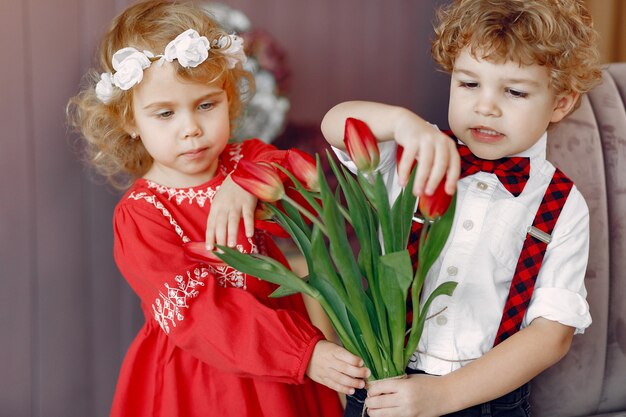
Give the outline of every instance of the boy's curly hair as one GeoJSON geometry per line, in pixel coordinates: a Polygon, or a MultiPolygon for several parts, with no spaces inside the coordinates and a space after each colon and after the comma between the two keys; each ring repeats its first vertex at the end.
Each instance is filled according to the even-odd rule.
{"type": "MultiPolygon", "coordinates": [[[[116,88],[110,101],[105,104],[96,97],[95,88],[102,72],[113,72],[112,57],[115,52],[125,47],[133,47],[140,51],[147,50],[156,54],[163,53],[167,44],[189,28],[193,28],[211,42],[227,35],[209,15],[198,6],[165,0],[146,0],[132,5],[115,18],[102,40],[98,53],[99,68],[90,70],[85,79],[85,84],[80,92],[69,101],[67,108],[68,124],[79,131],[85,140],[84,153],[85,159],[95,167],[97,171],[118,188],[128,187],[133,181],[146,173],[152,164],[152,159],[140,140],[132,140],[124,128],[133,122],[133,89],[125,91],[116,88]]],[[[204,83],[221,83],[228,97],[231,127],[242,109],[244,101],[250,98],[254,90],[254,78],[239,65],[229,70],[227,58],[216,48],[210,48],[208,59],[195,68],[186,68],[176,64],[178,76],[185,80],[204,83]]]]}
{"type": "Polygon", "coordinates": [[[536,64],[547,67],[550,71],[551,85],[558,94],[570,92],[583,94],[599,83],[601,76],[597,43],[598,36],[593,27],[592,19],[582,0],[456,0],[438,11],[438,24],[435,29],[436,36],[432,46],[433,59],[446,71],[451,73],[456,58],[466,46],[474,57],[496,61],[511,61],[526,65],[536,64]]]}

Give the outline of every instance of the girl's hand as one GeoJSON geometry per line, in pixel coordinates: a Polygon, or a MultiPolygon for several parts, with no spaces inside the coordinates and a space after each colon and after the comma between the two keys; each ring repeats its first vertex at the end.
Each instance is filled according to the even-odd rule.
{"type": "Polygon", "coordinates": [[[378,381],[371,384],[368,390],[368,397],[365,402],[369,416],[374,417],[434,417],[442,415],[439,406],[447,401],[441,392],[441,377],[437,377],[425,375],[411,375],[406,379],[394,379],[378,381]]]}
{"type": "Polygon", "coordinates": [[[365,388],[365,380],[370,374],[369,369],[363,367],[363,361],[342,347],[326,340],[322,340],[317,343],[312,354],[306,373],[311,379],[332,389],[343,394],[352,395],[356,388],[365,388]]]}
{"type": "Polygon", "coordinates": [[[216,244],[234,247],[237,242],[237,235],[240,221],[243,216],[245,234],[248,238],[254,236],[254,214],[257,202],[257,198],[243,189],[238,185],[228,176],[223,182],[213,199],[207,221],[206,236],[206,243],[207,249],[212,250],[216,244]]]}
{"type": "Polygon", "coordinates": [[[454,194],[460,173],[460,158],[456,147],[456,143],[445,134],[410,111],[405,111],[397,119],[394,133],[395,141],[404,148],[401,158],[398,164],[398,175],[401,185],[406,185],[413,165],[417,158],[418,166],[412,192],[417,196],[425,194],[432,195],[440,182],[446,176],[445,191],[450,195],[454,194]]]}

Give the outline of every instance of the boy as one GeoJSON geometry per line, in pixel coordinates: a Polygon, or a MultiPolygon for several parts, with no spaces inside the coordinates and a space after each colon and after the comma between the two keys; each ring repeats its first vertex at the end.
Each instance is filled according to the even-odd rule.
{"type": "MultiPolygon", "coordinates": [[[[458,186],[456,217],[446,247],[428,274],[423,293],[425,297],[443,281],[453,280],[459,283],[452,297],[440,297],[432,304],[420,343],[407,368],[410,377],[372,383],[366,401],[362,392],[349,398],[345,416],[361,415],[363,402],[370,416],[489,416],[523,416],[528,414],[528,381],[561,359],[568,351],[574,334],[583,332],[591,323],[584,281],[588,252],[588,209],[578,189],[545,158],[548,127],[569,115],[579,105],[580,95],[590,90],[600,79],[596,38],[590,17],[581,0],[457,0],[441,11],[432,50],[436,62],[451,75],[449,122],[454,141],[407,109],[371,102],[345,102],[328,111],[321,128],[330,145],[343,149],[342,137],[345,118],[354,117],[366,121],[381,142],[381,168],[394,199],[416,158],[419,162],[414,189],[416,195],[430,194],[446,175],[445,190],[451,194],[458,186]],[[396,170],[396,146],[405,148],[396,170]],[[459,181],[459,152],[463,169],[459,181]]],[[[336,150],[343,163],[349,164],[340,150],[336,150]]]]}

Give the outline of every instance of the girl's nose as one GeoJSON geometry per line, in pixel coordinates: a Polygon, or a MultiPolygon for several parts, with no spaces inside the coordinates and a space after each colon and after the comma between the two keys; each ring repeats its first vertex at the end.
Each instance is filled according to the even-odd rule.
{"type": "Polygon", "coordinates": [[[194,117],[190,116],[186,121],[184,128],[183,134],[184,138],[188,138],[200,136],[202,132],[200,125],[195,119],[194,117]]]}

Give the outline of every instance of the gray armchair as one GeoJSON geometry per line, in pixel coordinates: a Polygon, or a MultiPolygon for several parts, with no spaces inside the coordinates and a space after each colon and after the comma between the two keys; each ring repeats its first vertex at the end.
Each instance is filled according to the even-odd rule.
{"type": "Polygon", "coordinates": [[[604,71],[602,84],[589,93],[578,110],[549,133],[548,146],[548,158],[572,178],[586,199],[591,215],[590,223],[591,241],[589,264],[586,277],[586,285],[593,323],[586,333],[575,337],[571,351],[562,361],[535,379],[532,385],[533,416],[542,417],[613,416],[626,416],[626,107],[626,63],[610,64],[604,71]]]}

